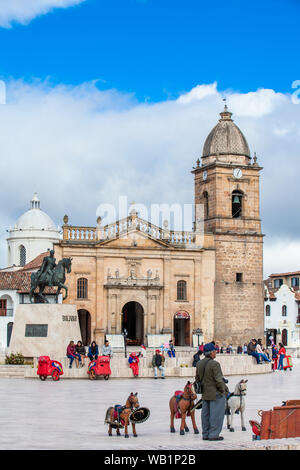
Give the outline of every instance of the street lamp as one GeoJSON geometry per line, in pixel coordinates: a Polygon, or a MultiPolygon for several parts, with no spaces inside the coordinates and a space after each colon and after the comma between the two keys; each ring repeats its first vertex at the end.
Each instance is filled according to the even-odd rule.
{"type": "Polygon", "coordinates": [[[124,338],[125,354],[125,358],[127,358],[127,339],[128,333],[126,329],[125,327],[122,334],[124,338]]]}
{"type": "Polygon", "coordinates": [[[197,336],[198,340],[198,348],[199,346],[199,340],[200,336],[203,336],[203,332],[202,329],[198,328],[194,330],[194,334],[197,336]]]}

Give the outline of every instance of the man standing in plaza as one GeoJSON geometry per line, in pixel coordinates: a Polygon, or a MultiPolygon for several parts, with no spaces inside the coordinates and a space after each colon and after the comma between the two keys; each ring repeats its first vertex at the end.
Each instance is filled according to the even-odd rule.
{"type": "Polygon", "coordinates": [[[203,350],[205,357],[197,363],[196,370],[196,382],[201,382],[202,386],[202,413],[201,417],[202,427],[202,434],[203,440],[216,441],[223,440],[223,437],[219,435],[222,429],[225,412],[226,396],[225,398],[226,386],[223,379],[223,375],[220,364],[214,360],[216,356],[216,349],[213,343],[204,344],[203,350]]]}

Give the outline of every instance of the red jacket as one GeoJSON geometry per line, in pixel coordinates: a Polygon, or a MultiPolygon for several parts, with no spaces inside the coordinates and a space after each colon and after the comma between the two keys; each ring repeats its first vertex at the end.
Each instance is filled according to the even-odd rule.
{"type": "Polygon", "coordinates": [[[285,356],[286,355],[286,351],[284,347],[283,347],[279,349],[278,354],[278,355],[283,354],[285,356]]]}
{"type": "Polygon", "coordinates": [[[67,356],[69,355],[73,356],[71,355],[75,355],[75,345],[71,346],[72,345],[68,345],[67,350],[67,356]]]}

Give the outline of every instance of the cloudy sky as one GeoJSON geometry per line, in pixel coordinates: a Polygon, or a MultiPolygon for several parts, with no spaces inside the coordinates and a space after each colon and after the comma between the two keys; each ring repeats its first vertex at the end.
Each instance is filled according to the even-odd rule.
{"type": "Polygon", "coordinates": [[[6,265],[6,231],[27,208],[34,191],[38,191],[42,208],[60,225],[64,214],[69,214],[70,223],[94,225],[98,206],[104,203],[117,204],[119,195],[148,206],[152,203],[192,203],[194,194],[192,168],[201,153],[205,138],[218,119],[225,96],[234,119],[247,138],[252,155],[256,151],[259,164],[264,167],[261,177],[261,213],[265,238],[265,275],[275,272],[300,269],[300,223],[298,215],[300,154],[300,80],[298,40],[299,1],[252,2],[247,12],[234,1],[227,7],[219,0],[213,8],[200,1],[138,0],[0,0],[0,39],[2,47],[0,78],[5,86],[5,101],[2,87],[0,111],[1,236],[0,265],[6,265]],[[254,11],[258,4],[261,12],[259,19],[254,11]]]}

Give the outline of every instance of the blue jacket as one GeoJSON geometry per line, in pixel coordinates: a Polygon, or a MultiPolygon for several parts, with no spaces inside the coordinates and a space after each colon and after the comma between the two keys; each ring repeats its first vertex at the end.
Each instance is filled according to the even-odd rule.
{"type": "MultiPolygon", "coordinates": [[[[95,355],[99,356],[99,352],[98,345],[96,345],[96,347],[95,351],[96,351],[94,355],[95,355]]],[[[91,346],[89,346],[88,353],[89,356],[93,355],[92,351],[91,346]]]]}

